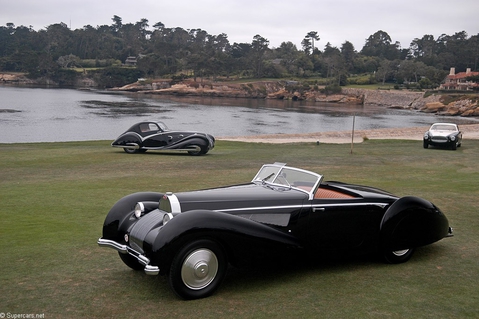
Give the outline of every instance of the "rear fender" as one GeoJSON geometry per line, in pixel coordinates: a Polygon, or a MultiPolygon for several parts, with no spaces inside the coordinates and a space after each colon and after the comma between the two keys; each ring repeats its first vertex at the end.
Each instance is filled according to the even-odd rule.
{"type": "Polygon", "coordinates": [[[302,247],[296,238],[291,235],[254,221],[241,217],[224,213],[206,210],[194,210],[177,215],[172,219],[158,231],[152,230],[147,237],[145,241],[151,243],[152,258],[157,262],[163,264],[161,268],[168,267],[169,262],[181,246],[192,240],[207,238],[214,240],[222,245],[228,255],[229,260],[233,262],[237,261],[241,261],[245,258],[250,258],[257,251],[264,254],[278,250],[290,249],[292,250],[301,249],[302,247]]]}
{"type": "Polygon", "coordinates": [[[120,147],[129,146],[132,148],[137,148],[141,147],[142,143],[142,139],[140,135],[136,133],[127,133],[119,137],[114,141],[113,141],[111,145],[115,147],[120,147]]]}
{"type": "Polygon", "coordinates": [[[158,208],[159,199],[164,195],[162,193],[152,192],[138,192],[126,196],[117,201],[106,216],[103,226],[103,238],[113,240],[119,242],[123,242],[123,235],[130,226],[135,220],[130,218],[137,202],[143,202],[145,206],[145,210],[148,211],[158,208]]]}
{"type": "Polygon", "coordinates": [[[380,226],[380,248],[390,250],[398,250],[426,245],[433,243],[447,236],[449,229],[449,223],[445,216],[435,205],[428,201],[417,197],[407,196],[399,199],[390,206],[383,217],[380,226]]]}

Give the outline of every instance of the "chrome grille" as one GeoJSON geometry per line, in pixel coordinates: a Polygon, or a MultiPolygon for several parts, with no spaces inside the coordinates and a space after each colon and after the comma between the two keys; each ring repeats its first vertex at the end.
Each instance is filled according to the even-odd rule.
{"type": "Polygon", "coordinates": [[[431,139],[432,142],[442,143],[447,142],[447,137],[437,136],[433,137],[431,139]]]}
{"type": "Polygon", "coordinates": [[[133,227],[130,233],[130,246],[134,249],[143,252],[143,243],[149,231],[157,225],[162,223],[163,219],[164,213],[157,210],[155,210],[140,218],[140,219],[133,227]]]}

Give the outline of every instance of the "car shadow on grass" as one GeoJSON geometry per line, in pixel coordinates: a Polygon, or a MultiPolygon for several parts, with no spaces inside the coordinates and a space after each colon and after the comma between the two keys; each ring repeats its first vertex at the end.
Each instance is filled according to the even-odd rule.
{"type": "MultiPolygon", "coordinates": [[[[336,255],[314,260],[310,259],[300,259],[287,261],[281,259],[256,264],[241,268],[229,266],[224,280],[215,294],[208,298],[240,298],[246,295],[257,294],[299,292],[304,289],[313,290],[320,286],[322,290],[328,287],[344,285],[344,289],[351,284],[347,281],[362,279],[388,284],[388,280],[395,280],[393,276],[399,276],[403,273],[410,275],[411,269],[421,272],[424,267],[429,268],[439,262],[443,256],[448,256],[448,247],[444,242],[417,248],[411,259],[403,264],[393,265],[385,263],[381,257],[376,254],[358,255],[336,255]]],[[[148,276],[142,271],[134,271],[125,267],[125,272],[123,276],[123,283],[128,293],[137,296],[142,300],[154,302],[169,300],[181,300],[170,288],[167,276],[148,276]]],[[[341,289],[337,287],[333,289],[341,289]]]]}
{"type": "Polygon", "coordinates": [[[417,248],[410,260],[403,264],[394,265],[385,263],[383,259],[376,254],[372,254],[356,256],[351,255],[333,256],[318,260],[306,260],[281,264],[280,259],[276,262],[262,264],[254,268],[241,268],[229,267],[227,275],[218,293],[233,294],[249,293],[267,287],[271,289],[285,289],[284,292],[291,290],[300,290],[309,285],[311,287],[318,285],[342,285],[337,281],[339,277],[345,279],[344,285],[349,285],[347,278],[360,276],[365,277],[377,277],[379,281],[382,276],[387,277],[392,273],[409,272],[409,268],[419,268],[435,262],[448,254],[446,245],[437,244],[417,248]]]}

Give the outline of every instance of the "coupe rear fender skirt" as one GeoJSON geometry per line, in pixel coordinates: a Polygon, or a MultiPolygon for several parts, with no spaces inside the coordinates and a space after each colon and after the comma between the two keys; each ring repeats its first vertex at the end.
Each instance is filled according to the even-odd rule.
{"type": "Polygon", "coordinates": [[[127,133],[123,135],[122,135],[116,139],[116,140],[111,143],[111,146],[116,147],[127,147],[137,149],[142,145],[142,139],[140,135],[136,133],[127,133]]]}
{"type": "Polygon", "coordinates": [[[428,201],[417,197],[407,196],[399,199],[390,206],[383,217],[380,226],[380,248],[388,250],[399,250],[426,245],[436,242],[449,235],[449,224],[447,219],[443,213],[434,205],[428,201]]]}
{"type": "Polygon", "coordinates": [[[225,213],[207,210],[193,210],[179,214],[172,219],[158,231],[151,230],[146,239],[146,242],[152,243],[151,251],[158,257],[158,263],[167,262],[177,250],[180,246],[184,245],[187,241],[201,238],[209,238],[221,244],[229,254],[229,259],[237,260],[243,258],[233,254],[239,254],[245,257],[252,257],[246,256],[256,250],[262,250],[264,253],[264,247],[282,249],[302,249],[301,245],[296,238],[289,234],[260,223],[241,217],[225,213]],[[149,237],[154,233],[155,238],[149,237]]]}
{"type": "Polygon", "coordinates": [[[143,202],[146,211],[150,211],[158,207],[159,200],[163,195],[162,193],[152,192],[138,192],[126,196],[117,201],[106,216],[103,226],[103,234],[102,238],[122,242],[124,234],[131,224],[137,220],[134,216],[132,219],[132,213],[137,202],[143,202]]]}

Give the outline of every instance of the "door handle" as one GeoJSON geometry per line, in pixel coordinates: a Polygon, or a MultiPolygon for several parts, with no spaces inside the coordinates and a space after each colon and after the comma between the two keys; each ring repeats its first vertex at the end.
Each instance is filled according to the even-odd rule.
{"type": "Polygon", "coordinates": [[[321,207],[317,208],[318,207],[315,207],[311,210],[314,212],[321,211],[325,211],[325,208],[321,207]]]}

